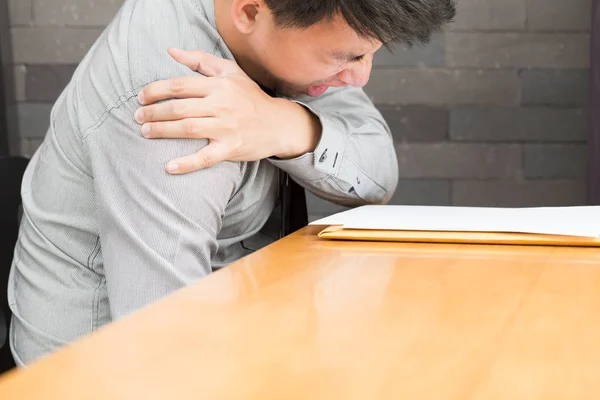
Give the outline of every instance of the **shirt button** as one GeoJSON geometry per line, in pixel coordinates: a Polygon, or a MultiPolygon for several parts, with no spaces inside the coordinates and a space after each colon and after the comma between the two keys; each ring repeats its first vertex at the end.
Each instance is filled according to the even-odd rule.
{"type": "Polygon", "coordinates": [[[325,150],[322,154],[319,160],[320,163],[323,163],[327,158],[327,153],[328,149],[325,149],[325,150]]]}

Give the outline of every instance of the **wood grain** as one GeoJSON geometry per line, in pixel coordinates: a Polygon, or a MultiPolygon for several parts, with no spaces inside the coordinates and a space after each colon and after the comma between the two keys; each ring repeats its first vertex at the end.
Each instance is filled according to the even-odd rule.
{"type": "Polygon", "coordinates": [[[181,291],[106,328],[24,370],[11,373],[0,379],[0,398],[89,399],[440,399],[600,399],[600,250],[587,248],[344,242],[319,240],[315,235],[325,227],[309,227],[181,291]]]}

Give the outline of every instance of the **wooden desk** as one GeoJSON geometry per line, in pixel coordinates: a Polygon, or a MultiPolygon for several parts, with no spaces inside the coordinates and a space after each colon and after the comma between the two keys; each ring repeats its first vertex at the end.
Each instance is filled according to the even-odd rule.
{"type": "Polygon", "coordinates": [[[21,372],[10,374],[0,381],[0,399],[94,399],[445,399],[600,399],[600,250],[592,249],[323,242],[314,237],[319,228],[309,228],[283,240],[103,330],[21,372]]]}

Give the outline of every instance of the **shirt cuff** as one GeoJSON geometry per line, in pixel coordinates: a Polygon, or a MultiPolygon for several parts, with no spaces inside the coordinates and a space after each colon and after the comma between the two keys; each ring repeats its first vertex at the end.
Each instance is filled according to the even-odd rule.
{"type": "Polygon", "coordinates": [[[323,178],[327,176],[338,177],[342,163],[347,139],[344,127],[336,118],[320,114],[309,106],[299,101],[294,101],[303,106],[319,118],[322,128],[321,138],[314,152],[305,154],[295,158],[285,160],[274,158],[269,159],[274,165],[292,175],[309,180],[314,180],[323,178]]]}
{"type": "Polygon", "coordinates": [[[314,152],[305,154],[297,158],[284,160],[274,158],[268,159],[276,166],[301,182],[313,182],[323,180],[329,177],[334,178],[348,185],[355,191],[357,196],[370,203],[376,203],[386,195],[386,191],[360,169],[354,160],[358,159],[358,154],[351,154],[357,150],[354,146],[348,146],[348,132],[346,127],[340,119],[334,114],[320,114],[306,104],[296,101],[318,117],[322,126],[322,133],[321,138],[314,152]]]}

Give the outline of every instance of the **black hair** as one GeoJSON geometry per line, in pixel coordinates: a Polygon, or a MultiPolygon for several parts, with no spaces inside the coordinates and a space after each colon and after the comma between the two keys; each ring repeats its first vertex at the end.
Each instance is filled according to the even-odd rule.
{"type": "Polygon", "coordinates": [[[362,37],[376,39],[386,45],[396,42],[411,45],[416,42],[425,43],[429,41],[431,33],[440,30],[443,25],[452,21],[456,12],[455,0],[265,0],[267,5],[273,14],[275,23],[278,27],[299,28],[307,28],[324,20],[331,20],[337,15],[341,15],[353,30],[362,37]]]}

